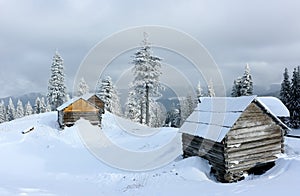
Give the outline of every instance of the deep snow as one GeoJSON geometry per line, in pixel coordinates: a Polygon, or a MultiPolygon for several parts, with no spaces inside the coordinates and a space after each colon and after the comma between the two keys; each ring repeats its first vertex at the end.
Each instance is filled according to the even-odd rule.
{"type": "MultiPolygon", "coordinates": [[[[237,183],[225,184],[215,182],[209,174],[210,167],[206,161],[194,156],[185,160],[179,157],[167,165],[154,170],[141,172],[133,172],[117,169],[107,165],[100,161],[88,151],[81,139],[77,125],[61,131],[56,122],[56,112],[30,116],[6,123],[0,124],[0,195],[191,195],[192,193],[202,195],[287,195],[298,195],[298,180],[300,172],[300,139],[286,138],[286,154],[280,157],[273,168],[261,176],[249,176],[243,181],[237,183]],[[20,134],[25,130],[33,126],[35,130],[27,134],[20,134]]],[[[156,135],[139,139],[119,128],[111,114],[107,113],[103,119],[103,130],[110,139],[124,147],[133,150],[149,151],[157,148],[176,136],[177,129],[158,129],[156,135]]],[[[132,124],[136,131],[140,126],[132,124]]],[[[129,122],[124,121],[127,127],[129,122]]]]}

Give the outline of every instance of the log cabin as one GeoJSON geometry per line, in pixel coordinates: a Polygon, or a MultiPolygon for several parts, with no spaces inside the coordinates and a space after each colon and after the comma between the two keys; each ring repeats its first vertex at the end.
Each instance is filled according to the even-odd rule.
{"type": "Polygon", "coordinates": [[[195,156],[199,156],[207,160],[211,165],[211,173],[213,173],[218,181],[223,182],[235,182],[242,179],[250,173],[261,173],[274,166],[275,161],[284,151],[284,134],[287,132],[288,128],[269,108],[272,104],[265,105],[266,101],[275,103],[272,107],[276,107],[277,115],[281,115],[285,116],[289,115],[288,111],[278,98],[273,98],[262,100],[255,96],[244,96],[242,97],[208,97],[200,98],[199,103],[192,114],[187,119],[179,129],[182,134],[183,154],[184,157],[195,156]]]}
{"type": "Polygon", "coordinates": [[[81,118],[83,118],[90,121],[91,124],[96,125],[101,125],[101,117],[104,112],[104,103],[97,95],[93,94],[87,94],[80,97],[76,97],[70,100],[59,107],[57,108],[58,116],[58,122],[60,127],[63,128],[66,126],[70,127],[70,126],[74,125],[75,122],[81,118]]]}

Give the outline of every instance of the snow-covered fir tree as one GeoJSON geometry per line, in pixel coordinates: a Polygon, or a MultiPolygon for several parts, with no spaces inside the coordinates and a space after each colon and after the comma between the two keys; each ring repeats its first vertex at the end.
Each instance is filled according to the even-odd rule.
{"type": "Polygon", "coordinates": [[[292,127],[295,128],[299,128],[300,126],[300,68],[299,66],[296,68],[294,68],[291,85],[290,97],[290,101],[289,103],[291,120],[290,122],[292,127]]]}
{"type": "Polygon", "coordinates": [[[128,98],[126,104],[125,116],[129,119],[133,120],[131,121],[139,122],[141,113],[140,112],[140,103],[139,105],[136,101],[135,91],[131,89],[128,94],[128,98]]]}
{"type": "Polygon", "coordinates": [[[231,96],[233,97],[237,97],[241,96],[240,89],[241,91],[241,77],[238,77],[235,81],[234,79],[234,83],[232,89],[231,96]]]}
{"type": "Polygon", "coordinates": [[[23,115],[27,116],[32,115],[34,113],[33,110],[33,109],[29,101],[28,101],[26,105],[25,106],[25,114],[23,115]]]}
{"type": "Polygon", "coordinates": [[[16,113],[15,118],[20,118],[24,117],[24,109],[22,101],[19,99],[17,102],[16,113]]]}
{"type": "MultiPolygon", "coordinates": [[[[47,102],[46,104],[45,112],[51,112],[51,107],[48,101],[47,102]]],[[[68,99],[68,96],[67,96],[67,100],[66,101],[70,100],[68,99]]],[[[67,94],[68,95],[68,94],[67,94]]]]}
{"type": "Polygon", "coordinates": [[[232,97],[247,96],[252,95],[253,93],[253,84],[252,77],[250,72],[250,68],[248,64],[246,64],[244,74],[242,77],[238,77],[234,82],[231,95],[232,97]]]}
{"type": "Polygon", "coordinates": [[[291,83],[289,79],[289,75],[288,70],[289,69],[285,68],[283,75],[284,78],[281,84],[280,94],[280,98],[282,102],[286,105],[286,106],[290,111],[290,105],[289,107],[290,100],[291,96],[290,98],[291,88],[291,83]]]}
{"type": "Polygon", "coordinates": [[[10,121],[15,119],[15,115],[16,111],[15,112],[15,107],[11,98],[9,98],[9,102],[7,106],[6,113],[6,121],[10,121]]]}
{"type": "Polygon", "coordinates": [[[35,101],[34,109],[34,113],[37,114],[41,113],[41,100],[38,96],[35,101]]]}
{"type": "Polygon", "coordinates": [[[6,108],[3,100],[1,100],[0,105],[0,123],[2,123],[6,121],[6,108]]]}
{"type": "Polygon", "coordinates": [[[148,116],[154,111],[151,111],[150,103],[155,102],[153,97],[157,97],[161,95],[159,91],[163,88],[160,83],[159,78],[162,74],[161,69],[161,58],[154,56],[148,41],[148,35],[144,32],[144,39],[141,46],[134,55],[132,63],[134,65],[133,70],[134,77],[133,81],[130,86],[130,90],[126,106],[126,111],[127,117],[134,121],[135,121],[149,125],[151,118],[155,118],[155,116],[148,116]],[[148,118],[149,122],[146,122],[148,118]]]}
{"type": "Polygon", "coordinates": [[[77,88],[77,95],[80,96],[84,95],[85,94],[89,93],[89,87],[85,80],[83,79],[85,78],[81,78],[77,88]]]}
{"type": "Polygon", "coordinates": [[[197,98],[200,99],[198,98],[203,97],[203,90],[201,86],[200,81],[199,81],[197,85],[196,92],[197,98]]]}
{"type": "Polygon", "coordinates": [[[46,109],[47,106],[45,102],[45,100],[43,96],[40,101],[40,113],[45,113],[47,108],[46,109]]]}
{"type": "Polygon", "coordinates": [[[117,89],[116,88],[114,85],[110,76],[107,76],[101,80],[101,83],[98,82],[99,87],[96,87],[96,93],[101,100],[105,103],[105,109],[108,111],[117,115],[121,115],[121,107],[117,89]]]}
{"type": "Polygon", "coordinates": [[[207,86],[208,91],[207,95],[208,93],[208,97],[215,97],[215,94],[214,87],[212,79],[210,79],[208,83],[208,88],[207,86]]]}
{"type": "Polygon", "coordinates": [[[66,100],[66,95],[65,76],[64,71],[63,60],[57,51],[56,50],[55,56],[54,54],[53,61],[51,67],[51,74],[49,82],[48,89],[47,99],[49,102],[51,106],[51,110],[54,111],[58,107],[63,104],[66,100]]]}
{"type": "Polygon", "coordinates": [[[250,68],[248,64],[247,64],[245,68],[245,70],[244,74],[241,79],[240,86],[241,84],[240,88],[240,92],[241,96],[248,96],[253,94],[253,84],[252,77],[250,72],[250,68]]]}

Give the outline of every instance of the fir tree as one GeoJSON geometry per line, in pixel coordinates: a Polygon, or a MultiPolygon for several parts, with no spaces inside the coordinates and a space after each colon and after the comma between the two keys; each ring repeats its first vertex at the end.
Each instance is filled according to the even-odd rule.
{"type": "Polygon", "coordinates": [[[201,86],[200,81],[199,81],[197,85],[196,92],[197,98],[200,99],[198,98],[203,97],[203,90],[201,86]]]}
{"type": "Polygon", "coordinates": [[[9,98],[9,103],[6,110],[6,121],[10,121],[15,119],[15,115],[16,111],[15,112],[15,107],[11,98],[9,98]]]}
{"type": "Polygon", "coordinates": [[[40,113],[45,113],[46,111],[46,106],[47,108],[44,97],[42,97],[40,101],[40,113]]]}
{"type": "Polygon", "coordinates": [[[64,71],[63,60],[56,50],[55,56],[54,54],[52,65],[51,68],[51,74],[49,82],[48,89],[47,99],[49,102],[51,106],[51,110],[54,111],[58,107],[63,104],[66,100],[66,93],[65,78],[64,71]]]}
{"type": "Polygon", "coordinates": [[[289,69],[285,68],[283,76],[284,76],[284,78],[281,84],[280,94],[280,98],[282,102],[286,105],[289,110],[290,110],[290,106],[289,105],[291,97],[290,95],[291,93],[291,84],[289,78],[288,70],[289,69]]]}
{"type": "Polygon", "coordinates": [[[25,114],[23,115],[28,116],[33,114],[33,109],[29,101],[28,101],[25,107],[25,114]]]}
{"type": "Polygon", "coordinates": [[[37,97],[35,101],[34,109],[34,113],[37,114],[41,113],[41,101],[39,97],[37,97]]]}
{"type": "Polygon", "coordinates": [[[290,96],[290,101],[288,105],[289,105],[290,109],[291,123],[292,127],[297,128],[299,128],[300,126],[300,76],[299,65],[297,69],[296,68],[294,69],[292,78],[290,96]]]}
{"type": "Polygon", "coordinates": [[[253,93],[253,83],[249,65],[247,64],[245,68],[244,74],[242,77],[238,77],[234,82],[231,94],[232,97],[247,96],[252,95],[253,93]]]}
{"type": "Polygon", "coordinates": [[[18,100],[17,103],[16,114],[15,118],[20,118],[24,117],[24,109],[23,104],[21,100],[18,100]]]}
{"type": "Polygon", "coordinates": [[[215,97],[215,93],[212,79],[210,79],[208,85],[208,97],[215,97]]]}
{"type": "Polygon", "coordinates": [[[101,83],[98,83],[100,86],[96,88],[96,93],[101,100],[105,103],[105,109],[108,111],[117,115],[121,115],[121,109],[120,102],[117,90],[115,86],[113,84],[112,80],[110,76],[108,76],[101,80],[101,83]]]}
{"type": "Polygon", "coordinates": [[[237,97],[241,96],[241,92],[240,94],[241,88],[241,77],[239,77],[235,80],[234,81],[234,82],[231,95],[233,97],[237,97]]]}
{"type": "Polygon", "coordinates": [[[154,102],[154,97],[157,97],[161,95],[159,91],[162,87],[159,81],[159,78],[161,74],[161,63],[160,65],[161,58],[152,55],[152,51],[149,43],[147,34],[145,32],[144,39],[142,45],[134,55],[132,63],[134,65],[133,69],[134,79],[130,86],[130,90],[126,108],[126,113],[128,118],[141,123],[149,124],[151,118],[155,118],[155,116],[150,116],[151,112],[153,114],[151,110],[150,104],[154,102]],[[140,119],[134,119],[138,117],[140,119]],[[132,112],[135,114],[130,114],[132,112]]]}
{"type": "Polygon", "coordinates": [[[89,87],[84,79],[85,78],[81,78],[80,82],[79,83],[77,88],[78,88],[77,92],[78,96],[81,96],[85,94],[89,93],[89,87]]]}
{"type": "Polygon", "coordinates": [[[0,105],[0,123],[2,123],[6,121],[6,110],[5,105],[3,100],[1,100],[0,105]]]}
{"type": "Polygon", "coordinates": [[[252,77],[250,73],[250,68],[248,64],[247,64],[245,68],[245,70],[244,74],[241,79],[240,86],[240,92],[241,96],[248,96],[253,94],[253,84],[252,77]]]}

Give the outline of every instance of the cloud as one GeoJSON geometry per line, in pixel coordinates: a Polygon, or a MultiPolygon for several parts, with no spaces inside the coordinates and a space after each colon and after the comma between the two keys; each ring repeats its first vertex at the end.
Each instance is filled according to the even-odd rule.
{"type": "Polygon", "coordinates": [[[9,1],[0,1],[0,23],[1,27],[0,36],[0,67],[2,71],[0,83],[3,87],[0,93],[0,97],[26,93],[30,91],[47,91],[47,85],[52,57],[57,47],[65,61],[66,71],[69,89],[79,64],[91,48],[106,37],[115,32],[132,26],[145,25],[162,25],[174,27],[193,36],[207,48],[218,64],[229,89],[233,78],[242,74],[245,63],[250,63],[254,80],[258,85],[266,85],[280,82],[282,73],[285,66],[291,69],[300,62],[300,57],[297,53],[300,48],[300,24],[298,20],[300,16],[299,8],[300,2],[295,0],[286,1],[282,0],[266,1],[255,0],[251,1],[240,1],[236,0],[222,1],[213,0],[163,1],[123,1],[109,0],[97,1],[89,0],[85,1],[75,0],[62,1],[58,0],[41,2],[34,0],[20,1],[13,0],[9,1]],[[272,73],[267,70],[272,69],[272,73]]]}

